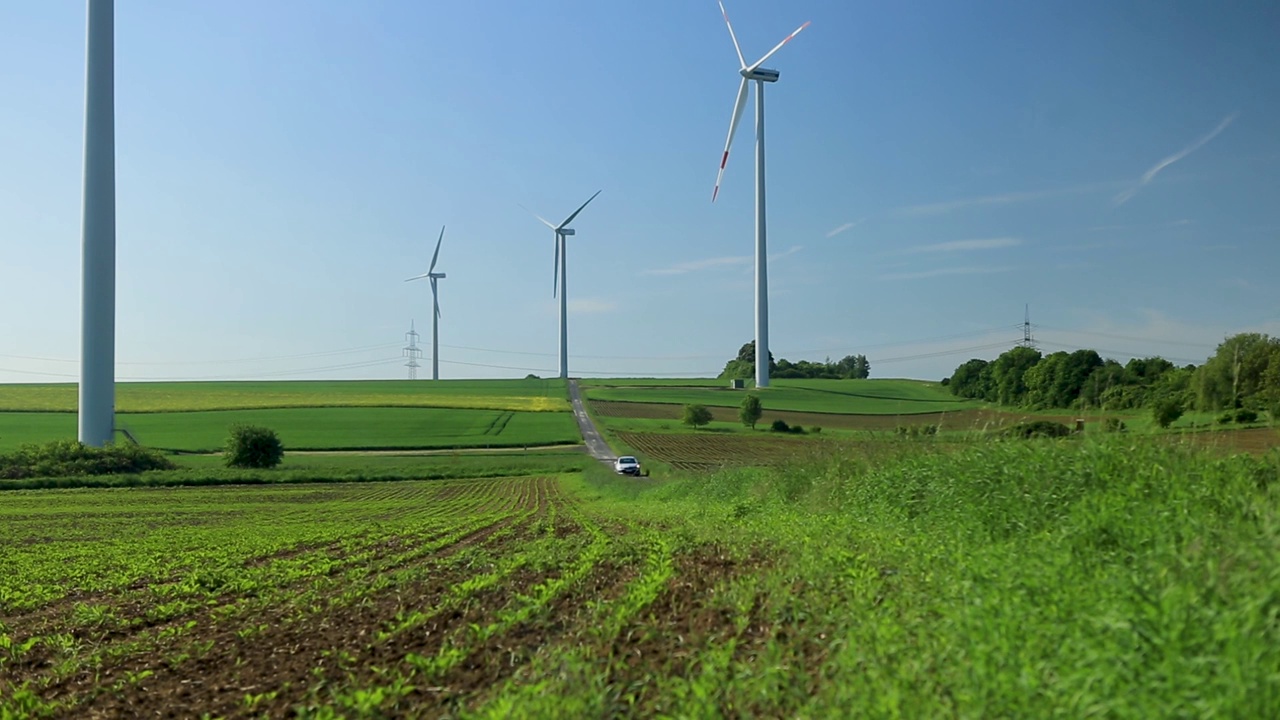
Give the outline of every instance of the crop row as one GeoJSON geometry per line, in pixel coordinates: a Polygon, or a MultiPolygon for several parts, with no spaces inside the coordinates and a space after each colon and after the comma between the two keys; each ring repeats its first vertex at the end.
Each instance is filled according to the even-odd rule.
{"type": "MultiPolygon", "coordinates": [[[[121,716],[163,711],[182,716],[280,716],[500,714],[505,707],[546,704],[545,689],[563,666],[575,674],[597,665],[622,684],[636,676],[634,647],[644,648],[645,663],[658,662],[658,646],[678,639],[654,636],[651,626],[675,627],[686,609],[676,597],[713,596],[714,582],[688,587],[684,542],[645,522],[602,515],[560,490],[557,480],[542,478],[310,488],[237,488],[221,495],[192,490],[190,507],[144,491],[101,493],[96,516],[71,492],[70,512],[40,511],[32,499],[52,500],[58,493],[26,493],[11,530],[32,548],[65,545],[83,554],[70,565],[90,565],[96,551],[104,558],[102,574],[72,573],[93,589],[6,606],[0,617],[0,716],[121,716]],[[142,559],[130,565],[121,548],[104,540],[124,523],[141,528],[142,559]],[[52,541],[74,525],[86,531],[63,542],[52,541]],[[152,555],[168,540],[171,558],[152,555]]],[[[22,570],[35,586],[56,585],[58,565],[25,563],[22,570]]],[[[632,700],[652,696],[638,687],[632,700]]]]}

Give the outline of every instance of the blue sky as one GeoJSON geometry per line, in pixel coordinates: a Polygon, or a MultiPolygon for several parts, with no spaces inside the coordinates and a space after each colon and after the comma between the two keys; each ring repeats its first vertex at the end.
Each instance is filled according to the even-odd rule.
{"type": "MultiPolygon", "coordinates": [[[[571,372],[583,375],[714,375],[753,334],[753,115],[744,116],[718,202],[709,202],[738,81],[736,56],[715,1],[363,2],[302,0],[191,2],[123,0],[116,7],[118,237],[117,374],[120,379],[405,377],[400,351],[412,318],[429,340],[430,287],[403,279],[425,272],[440,225],[448,225],[441,257],[441,377],[504,377],[555,373],[557,345],[552,234],[518,206],[560,220],[599,188],[568,247],[571,372]]],[[[1092,346],[1117,359],[1143,353],[1200,363],[1226,334],[1252,329],[1280,335],[1280,205],[1280,43],[1280,6],[1267,2],[977,2],[840,3],[729,0],[726,6],[750,63],[807,19],[813,24],[771,60],[782,80],[767,90],[772,350],[792,361],[866,353],[875,377],[940,378],[969,357],[993,357],[1017,340],[1026,302],[1045,351],[1092,346]]],[[[0,382],[74,381],[78,373],[85,3],[61,1],[0,4],[0,382]]]]}

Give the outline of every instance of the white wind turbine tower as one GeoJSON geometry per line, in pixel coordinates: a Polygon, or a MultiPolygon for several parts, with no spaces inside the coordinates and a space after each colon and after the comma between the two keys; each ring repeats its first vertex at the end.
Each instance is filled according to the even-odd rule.
{"type": "Polygon", "coordinates": [[[811,23],[806,22],[751,66],[747,65],[722,2],[718,2],[740,62],[740,74],[742,78],[713,195],[714,203],[726,167],[730,148],[746,102],[749,82],[754,80],[757,84],[756,95],[756,206],[755,308],[755,362],[756,386],[763,388],[769,385],[768,311],[765,191],[764,84],[776,82],[779,78],[779,71],[760,66],[811,23]]]}
{"type": "Polygon", "coordinates": [[[446,274],[434,272],[443,238],[445,227],[443,226],[427,273],[407,279],[406,282],[422,279],[429,279],[433,298],[432,359],[432,380],[439,380],[438,323],[440,316],[438,300],[438,280],[446,278],[446,274]]]}
{"type": "Polygon", "coordinates": [[[555,232],[555,272],[553,276],[553,298],[558,293],[560,302],[559,335],[559,378],[568,379],[568,367],[566,277],[566,238],[575,235],[575,231],[568,226],[588,204],[600,194],[600,189],[559,225],[555,225],[540,216],[533,215],[555,232]]]}
{"type": "Polygon", "coordinates": [[[102,446],[114,440],[115,274],[115,245],[114,52],[114,17],[112,0],[87,0],[86,76],[82,240],[82,326],[78,418],[78,439],[87,446],[102,446]]]}

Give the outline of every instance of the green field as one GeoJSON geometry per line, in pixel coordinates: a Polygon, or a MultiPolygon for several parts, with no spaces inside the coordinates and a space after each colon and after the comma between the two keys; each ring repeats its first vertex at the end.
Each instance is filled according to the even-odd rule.
{"type": "Polygon", "coordinates": [[[1001,442],[874,456],[838,452],[768,469],[746,468],[678,479],[623,479],[594,464],[583,473],[534,477],[253,487],[11,491],[0,500],[0,717],[210,716],[559,718],[564,717],[1270,717],[1280,700],[1280,458],[1220,457],[1128,438],[1102,441],[1001,442]]]}
{"type": "Polygon", "coordinates": [[[797,380],[772,380],[771,387],[761,390],[730,390],[724,380],[638,381],[634,384],[615,381],[584,381],[586,396],[591,399],[632,402],[685,404],[698,403],[710,406],[738,406],[747,392],[759,395],[766,409],[845,414],[908,414],[942,412],[981,407],[981,403],[954,397],[940,383],[912,380],[797,380]]]}
{"type": "MultiPolygon", "coordinates": [[[[116,383],[116,410],[125,413],[315,407],[431,407],[543,412],[567,412],[569,408],[564,381],[555,380],[333,381],[181,382],[116,383]]],[[[0,411],[74,412],[77,408],[78,390],[76,384],[0,384],[0,411]]]]}
{"type": "MultiPolygon", "coordinates": [[[[479,448],[580,443],[581,437],[571,413],[522,412],[433,408],[306,408],[197,412],[121,413],[116,416],[116,428],[126,428],[142,446],[174,451],[205,452],[220,450],[225,443],[230,425],[237,423],[257,424],[275,429],[287,449],[479,448]]],[[[75,438],[76,415],[68,413],[0,413],[0,451],[26,443],[75,438]]]]}

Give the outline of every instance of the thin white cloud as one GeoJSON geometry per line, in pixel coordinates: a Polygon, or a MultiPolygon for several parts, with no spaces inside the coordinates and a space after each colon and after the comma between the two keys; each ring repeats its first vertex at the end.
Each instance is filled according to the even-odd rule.
{"type": "Polygon", "coordinates": [[[910,248],[905,251],[911,253],[953,252],[997,249],[1017,246],[1022,244],[1022,239],[1011,237],[997,237],[993,238],[952,241],[910,248]]]}
{"type": "Polygon", "coordinates": [[[1193,221],[1189,219],[1180,219],[1164,223],[1135,223],[1104,225],[1085,228],[1086,231],[1095,232],[1128,229],[1140,229],[1144,228],[1151,229],[1169,228],[1185,226],[1193,224],[1193,221]]]}
{"type": "MultiPolygon", "coordinates": [[[[722,267],[747,266],[753,263],[753,256],[723,256],[679,263],[666,268],[653,269],[641,271],[641,275],[666,276],[679,275],[722,267]]],[[[793,255],[803,250],[803,246],[798,245],[792,247],[785,251],[770,256],[769,261],[775,261],[793,255]]]]}
{"type": "Polygon", "coordinates": [[[679,263],[666,268],[640,271],[644,275],[680,275],[720,267],[741,265],[749,263],[752,258],[745,256],[726,256],[679,263]]]}
{"type": "Polygon", "coordinates": [[[771,262],[788,257],[802,251],[805,247],[798,245],[797,246],[793,246],[787,250],[770,256],[769,261],[771,262]]]}
{"type": "Polygon", "coordinates": [[[1000,273],[1012,271],[1012,267],[979,267],[969,266],[965,267],[941,268],[924,271],[886,274],[881,276],[881,280],[891,281],[923,279],[944,276],[1000,273]]]}
{"type": "Polygon", "coordinates": [[[617,306],[615,302],[608,300],[596,298],[581,298],[567,300],[567,311],[574,314],[599,314],[612,312],[616,310],[617,306]]]}
{"type": "Polygon", "coordinates": [[[853,228],[861,224],[865,221],[865,217],[856,221],[846,223],[826,233],[826,238],[832,238],[853,228]]]}
{"type": "Polygon", "coordinates": [[[1013,192],[968,198],[942,202],[904,206],[891,211],[896,216],[926,216],[943,214],[972,207],[999,205],[1005,205],[1064,196],[1097,192],[1113,189],[1118,185],[1114,182],[1099,182],[1046,190],[1013,192]]]}
{"type": "Polygon", "coordinates": [[[1114,202],[1116,206],[1124,204],[1155,178],[1157,174],[1167,167],[1183,159],[1212,140],[1223,131],[1235,120],[1239,113],[1234,113],[1224,118],[1211,132],[1180,151],[1163,159],[1144,174],[1136,185],[1122,192],[1115,197],[1114,202]]]}

